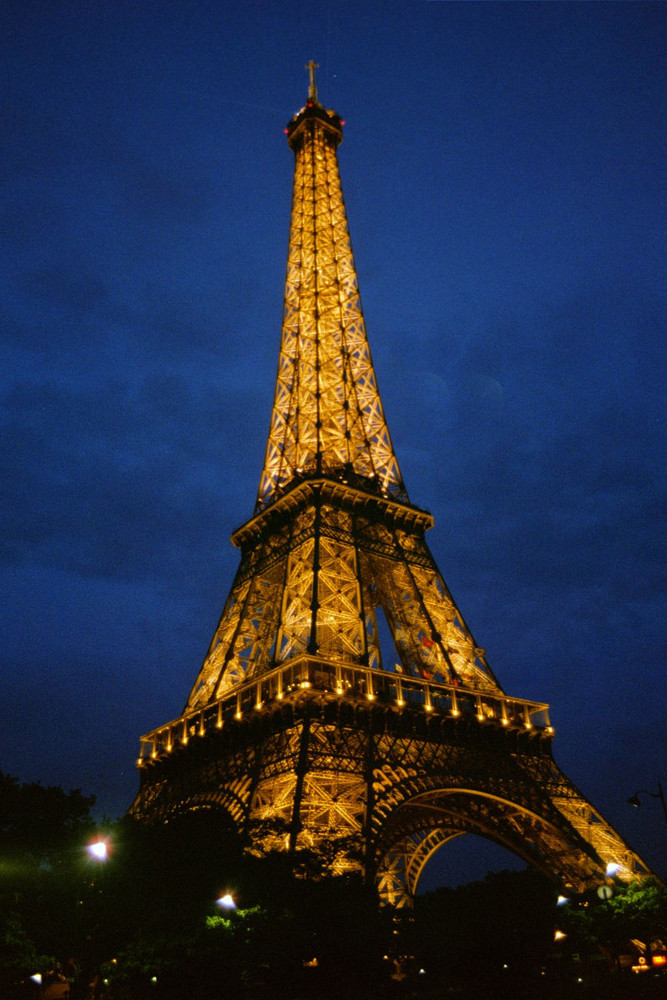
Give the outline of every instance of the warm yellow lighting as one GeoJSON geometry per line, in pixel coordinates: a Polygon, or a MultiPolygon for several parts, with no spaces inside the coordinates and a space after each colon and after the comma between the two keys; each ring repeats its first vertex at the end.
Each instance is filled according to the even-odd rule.
{"type": "Polygon", "coordinates": [[[559,930],[556,930],[554,936],[554,940],[557,941],[564,939],[567,935],[563,932],[559,930]]]}
{"type": "Polygon", "coordinates": [[[511,848],[526,853],[524,834],[537,839],[543,869],[558,877],[567,872],[578,889],[592,882],[592,858],[621,856],[629,876],[647,869],[553,763],[513,745],[522,728],[541,737],[549,721],[548,705],[507,695],[496,681],[439,572],[424,537],[433,517],[408,500],[387,428],[367,341],[336,159],[340,119],[314,104],[291,122],[287,135],[295,157],[292,217],[278,373],[262,476],[253,516],[232,535],[241,560],[210,646],[181,716],[141,738],[157,744],[158,758],[148,770],[131,813],[142,822],[163,822],[175,808],[201,804],[216,770],[215,795],[229,811],[233,826],[250,830],[248,847],[259,856],[279,850],[330,854],[331,874],[356,873],[377,882],[380,901],[400,908],[410,903],[421,868],[446,837],[463,829],[494,834],[511,848]],[[212,730],[217,710],[219,730],[231,720],[258,724],[250,756],[232,738],[196,746],[196,726],[212,730]],[[385,837],[387,826],[400,822],[403,794],[419,798],[423,836],[385,837]],[[461,757],[445,810],[431,764],[453,751],[461,757]],[[369,734],[363,698],[387,716],[389,735],[369,734]],[[484,775],[464,747],[468,737],[492,743],[471,754],[493,762],[493,775],[484,775]],[[187,732],[202,760],[178,753],[173,767],[164,759],[187,732]],[[267,717],[287,694],[291,703],[279,725],[267,717]],[[421,727],[418,706],[440,719],[421,727]],[[497,724],[514,731],[506,746],[497,733],[497,724]],[[461,732],[446,725],[447,712],[455,721],[466,716],[461,732]],[[411,710],[397,721],[390,705],[411,710]],[[298,690],[313,690],[314,699],[298,699],[298,690]],[[474,734],[473,719],[486,728],[487,734],[474,734]],[[187,762],[188,774],[169,773],[187,762]],[[429,730],[429,754],[421,754],[429,730]],[[544,786],[538,803],[534,783],[544,786]]]}

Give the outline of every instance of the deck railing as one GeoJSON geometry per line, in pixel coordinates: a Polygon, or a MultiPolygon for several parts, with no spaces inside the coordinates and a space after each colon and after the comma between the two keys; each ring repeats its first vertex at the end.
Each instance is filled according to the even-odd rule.
{"type": "Polygon", "coordinates": [[[363,700],[400,709],[417,709],[454,718],[462,717],[477,721],[480,725],[492,725],[520,731],[533,730],[552,735],[547,704],[510,697],[498,691],[470,688],[407,676],[403,673],[323,660],[312,656],[302,656],[275,667],[259,679],[240,684],[203,708],[190,712],[142,736],[138,763],[169,753],[178,745],[187,744],[190,739],[223,727],[227,721],[239,720],[276,702],[296,699],[299,694],[307,690],[327,696],[363,700]]]}

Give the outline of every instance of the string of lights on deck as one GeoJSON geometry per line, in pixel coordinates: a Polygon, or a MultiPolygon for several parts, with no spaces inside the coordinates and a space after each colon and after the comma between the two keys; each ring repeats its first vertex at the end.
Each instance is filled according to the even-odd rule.
{"type": "Polygon", "coordinates": [[[170,752],[178,745],[186,746],[190,739],[222,728],[228,721],[237,721],[285,701],[295,701],[304,696],[331,699],[346,699],[356,704],[374,704],[395,711],[420,711],[453,719],[474,720],[478,723],[523,732],[534,730],[536,734],[552,737],[554,732],[549,720],[547,704],[415,677],[408,677],[401,673],[344,664],[336,664],[308,655],[276,667],[258,679],[241,684],[200,710],[189,712],[141,737],[139,764],[170,752]]]}

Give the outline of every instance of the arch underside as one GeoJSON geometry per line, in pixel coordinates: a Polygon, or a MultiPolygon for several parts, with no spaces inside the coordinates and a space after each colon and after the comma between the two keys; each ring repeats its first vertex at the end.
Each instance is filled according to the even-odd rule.
{"type": "Polygon", "coordinates": [[[518,740],[504,730],[479,730],[470,724],[454,725],[432,718],[428,726],[417,725],[423,716],[414,712],[397,713],[387,707],[357,711],[344,699],[320,699],[309,691],[301,691],[296,700],[272,714],[224,726],[218,738],[195,739],[144,769],[144,784],[132,811],[139,819],[167,821],[180,812],[214,808],[225,812],[252,854],[306,851],[322,860],[322,873],[362,872],[376,882],[382,901],[397,906],[411,905],[425,865],[438,848],[454,837],[471,832],[501,845],[563,886],[579,891],[602,883],[608,863],[620,864],[619,876],[626,880],[649,873],[646,866],[558,768],[544,739],[527,735],[518,740]]]}
{"type": "MultiPolygon", "coordinates": [[[[398,807],[392,814],[383,831],[381,842],[390,845],[383,850],[377,872],[377,884],[381,898],[392,905],[400,907],[412,904],[422,872],[430,858],[447,842],[466,833],[472,833],[491,841],[508,850],[561,885],[580,891],[592,884],[600,882],[604,875],[605,862],[596,851],[591,838],[584,838],[566,817],[548,808],[549,815],[540,814],[524,804],[477,790],[455,788],[433,790],[416,796],[398,807]]],[[[625,848],[619,840],[615,847],[625,848]]]]}

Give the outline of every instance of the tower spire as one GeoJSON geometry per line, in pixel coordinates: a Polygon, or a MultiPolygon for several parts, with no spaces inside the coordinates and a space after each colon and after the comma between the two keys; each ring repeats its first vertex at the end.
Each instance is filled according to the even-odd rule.
{"type": "Polygon", "coordinates": [[[317,102],[318,100],[317,88],[315,82],[315,69],[319,68],[319,64],[315,63],[312,59],[304,66],[309,72],[310,81],[309,84],[308,99],[317,102]]]}
{"type": "Polygon", "coordinates": [[[313,476],[362,481],[366,486],[404,502],[408,499],[386,424],[366,334],[339,173],[336,149],[342,140],[343,121],[335,111],[325,109],[317,100],[314,78],[315,62],[307,63],[311,80],[308,103],[287,123],[287,141],[296,156],[281,344],[275,394],[263,472],[260,481],[256,511],[266,508],[299,480],[313,476]]]}

